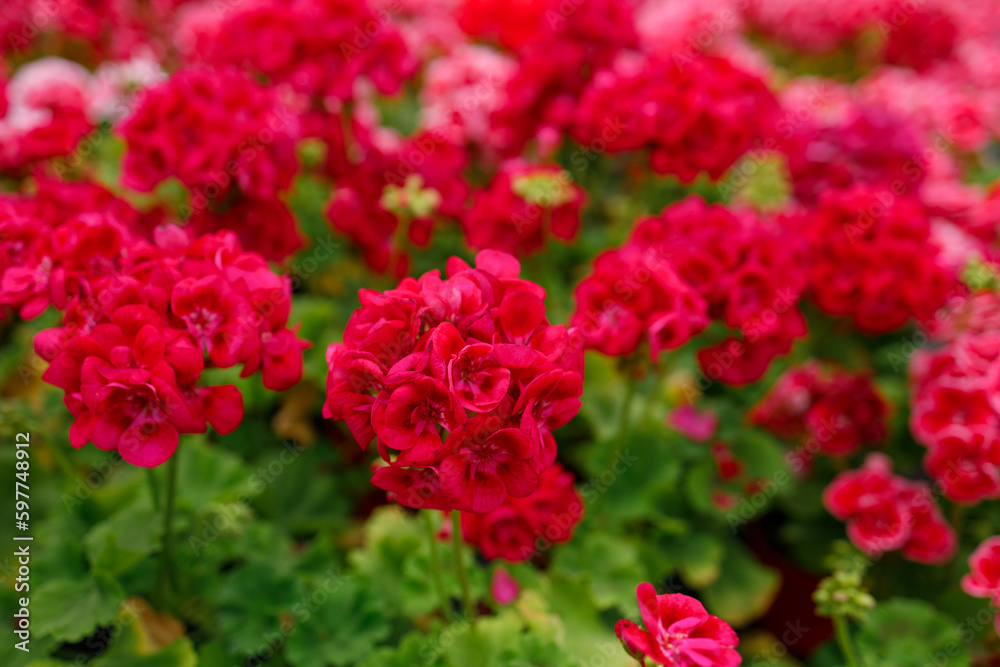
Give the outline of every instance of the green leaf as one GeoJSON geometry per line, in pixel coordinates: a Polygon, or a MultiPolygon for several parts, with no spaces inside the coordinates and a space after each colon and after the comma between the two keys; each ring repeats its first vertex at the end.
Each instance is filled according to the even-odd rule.
{"type": "Polygon", "coordinates": [[[707,533],[694,533],[680,540],[678,550],[678,569],[685,582],[691,586],[700,589],[710,585],[718,579],[722,571],[721,567],[725,552],[723,544],[717,537],[707,533]]]}
{"type": "Polygon", "coordinates": [[[198,657],[190,640],[186,637],[177,639],[165,647],[160,648],[152,642],[147,630],[138,619],[132,619],[128,622],[122,622],[119,626],[121,633],[119,637],[113,641],[108,651],[93,662],[93,667],[198,667],[198,657]]]}
{"type": "Polygon", "coordinates": [[[506,610],[497,616],[478,619],[474,632],[469,630],[469,626],[458,625],[454,637],[454,644],[447,651],[447,664],[453,667],[466,667],[470,665],[482,665],[482,667],[495,667],[497,663],[497,656],[506,648],[516,645],[523,628],[522,622],[516,613],[506,610]]]}
{"type": "Polygon", "coordinates": [[[33,612],[36,617],[34,632],[39,637],[50,635],[60,641],[73,642],[81,640],[94,632],[98,627],[110,623],[125,595],[120,585],[108,575],[98,572],[83,579],[73,580],[57,580],[42,584],[32,598],[33,612]]]}
{"type": "Polygon", "coordinates": [[[110,575],[117,575],[127,571],[142,561],[157,549],[162,522],[152,509],[138,504],[134,504],[121,510],[108,519],[94,526],[85,538],[88,557],[96,571],[104,572],[110,575]]]}
{"type": "Polygon", "coordinates": [[[389,624],[373,592],[357,579],[340,578],[327,587],[318,589],[293,608],[292,612],[299,621],[286,643],[285,655],[295,667],[318,667],[352,665],[372,651],[389,633],[389,624]]]}
{"type": "Polygon", "coordinates": [[[580,665],[604,664],[608,667],[635,667],[635,662],[625,652],[614,634],[613,625],[605,622],[602,618],[593,599],[584,585],[559,576],[552,576],[543,590],[543,595],[550,603],[552,612],[562,619],[565,631],[563,640],[566,654],[580,665]]]}
{"type": "Polygon", "coordinates": [[[682,460],[684,444],[663,429],[655,428],[637,429],[623,442],[613,438],[594,450],[597,459],[592,466],[599,471],[590,478],[580,479],[580,491],[589,511],[598,512],[618,522],[644,519],[664,514],[664,508],[674,506],[669,500],[681,483],[683,468],[682,460]]]}
{"type": "Polygon", "coordinates": [[[36,637],[33,630],[28,646],[29,651],[25,652],[15,647],[15,643],[21,640],[13,635],[9,635],[9,640],[0,644],[0,663],[5,667],[51,667],[69,664],[53,660],[47,660],[41,657],[46,655],[58,646],[59,642],[51,637],[36,637]]]}
{"type": "Polygon", "coordinates": [[[712,492],[716,485],[717,470],[714,463],[709,460],[705,460],[687,471],[685,478],[685,485],[686,497],[691,506],[699,512],[716,515],[717,511],[712,501],[712,492]]]}
{"type": "MultiPolygon", "coordinates": [[[[402,639],[397,647],[386,647],[378,648],[359,663],[358,667],[412,667],[416,665],[423,667],[445,667],[443,655],[445,649],[438,639],[438,632],[431,635],[426,635],[420,632],[411,632],[402,639]]],[[[449,646],[451,641],[451,629],[447,629],[449,646]]]]}
{"type": "MultiPolygon", "coordinates": [[[[354,569],[369,580],[388,610],[411,617],[430,613],[439,606],[430,575],[429,552],[425,530],[417,519],[408,515],[397,506],[386,506],[375,511],[365,524],[365,547],[349,553],[349,560],[354,569]]],[[[441,543],[439,549],[444,575],[444,586],[449,595],[456,598],[460,597],[460,588],[452,564],[453,553],[449,544],[441,543]]],[[[484,572],[476,568],[468,568],[474,597],[482,597],[486,587],[484,572]]],[[[465,564],[471,562],[471,556],[466,553],[465,564]]]]}
{"type": "Polygon", "coordinates": [[[552,571],[577,581],[587,582],[596,606],[602,609],[617,605],[626,610],[634,601],[635,584],[647,576],[641,564],[638,548],[623,536],[602,532],[592,532],[579,535],[576,539],[558,549],[554,558],[552,571]]]}
{"type": "Polygon", "coordinates": [[[267,483],[267,489],[260,499],[259,505],[271,510],[274,520],[291,532],[312,532],[338,526],[349,514],[351,492],[342,486],[342,475],[317,475],[317,471],[329,466],[332,452],[328,448],[316,447],[300,449],[288,442],[271,456],[264,455],[263,473],[257,473],[260,479],[267,483]]]}
{"type": "Polygon", "coordinates": [[[761,564],[740,544],[732,540],[725,548],[725,557],[722,563],[722,576],[714,583],[703,591],[704,600],[709,611],[736,627],[744,626],[766,613],[780,588],[781,578],[777,571],[761,564]]]}
{"type": "Polygon", "coordinates": [[[230,503],[240,501],[257,494],[263,489],[263,485],[255,485],[253,475],[238,457],[220,448],[207,446],[202,438],[186,437],[180,452],[178,475],[180,481],[178,498],[191,508],[197,511],[212,503],[230,503]]]}
{"type": "Polygon", "coordinates": [[[231,650],[237,654],[251,656],[270,650],[274,650],[284,644],[287,632],[282,618],[291,612],[294,605],[304,599],[298,580],[269,562],[253,561],[229,575],[218,594],[218,618],[224,636],[231,650]]]}
{"type": "Polygon", "coordinates": [[[923,601],[899,598],[895,598],[885,602],[879,603],[856,635],[857,649],[867,664],[890,664],[894,667],[923,667],[930,663],[942,664],[946,663],[951,667],[968,667],[970,663],[966,642],[957,623],[950,617],[937,611],[931,604],[923,601]]]}

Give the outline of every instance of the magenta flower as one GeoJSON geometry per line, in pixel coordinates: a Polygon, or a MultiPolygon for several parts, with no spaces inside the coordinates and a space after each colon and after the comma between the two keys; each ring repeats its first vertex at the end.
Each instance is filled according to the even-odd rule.
{"type": "Polygon", "coordinates": [[[623,618],[616,624],[615,631],[627,652],[645,666],[647,659],[667,667],[736,667],[742,660],[735,648],[739,642],[737,635],[729,625],[717,617],[709,615],[698,600],[682,594],[656,595],[653,585],[642,582],[637,589],[637,597],[645,630],[633,622],[623,618]]]}

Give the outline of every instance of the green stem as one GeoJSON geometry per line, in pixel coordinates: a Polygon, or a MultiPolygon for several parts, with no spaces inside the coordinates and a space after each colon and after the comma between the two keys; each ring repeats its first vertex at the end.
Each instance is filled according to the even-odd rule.
{"type": "Polygon", "coordinates": [[[849,667],[860,667],[861,664],[857,657],[852,641],[846,618],[838,615],[833,617],[833,621],[835,628],[838,643],[849,667]]]}
{"type": "Polygon", "coordinates": [[[651,421],[656,407],[664,403],[662,392],[663,382],[668,366],[668,361],[666,357],[662,355],[652,366],[653,388],[648,394],[644,396],[644,404],[642,412],[643,423],[647,423],[651,421]]]}
{"type": "Polygon", "coordinates": [[[456,573],[459,579],[462,591],[465,610],[471,624],[475,624],[475,609],[472,598],[467,570],[464,565],[462,554],[463,543],[461,534],[460,515],[458,511],[452,510],[451,514],[452,524],[452,533],[454,554],[456,573]]]}
{"type": "Polygon", "coordinates": [[[154,470],[150,468],[145,469],[154,511],[160,511],[159,489],[154,470]]]}
{"type": "Polygon", "coordinates": [[[626,383],[626,392],[621,411],[617,439],[619,444],[626,439],[630,431],[632,410],[638,382],[634,372],[630,371],[626,383]]]}
{"type": "Polygon", "coordinates": [[[163,609],[171,589],[172,561],[174,538],[173,521],[174,523],[178,460],[180,449],[170,458],[167,464],[166,497],[163,518],[163,539],[158,566],[156,591],[154,599],[159,610],[163,609]]]}
{"type": "Polygon", "coordinates": [[[637,389],[638,380],[635,375],[633,369],[627,369],[628,375],[626,379],[626,391],[619,417],[619,424],[616,436],[610,445],[606,466],[610,468],[616,463],[618,452],[625,442],[630,432],[632,411],[637,389]]]}
{"type": "Polygon", "coordinates": [[[950,522],[956,534],[961,535],[961,531],[960,531],[964,517],[965,511],[965,506],[957,503],[952,505],[950,516],[950,522]]]}
{"type": "Polygon", "coordinates": [[[452,620],[452,612],[450,602],[444,586],[443,579],[442,566],[438,549],[436,532],[431,510],[423,510],[421,512],[426,529],[430,547],[430,560],[432,575],[435,587],[437,591],[442,612],[446,620],[452,620]]]}

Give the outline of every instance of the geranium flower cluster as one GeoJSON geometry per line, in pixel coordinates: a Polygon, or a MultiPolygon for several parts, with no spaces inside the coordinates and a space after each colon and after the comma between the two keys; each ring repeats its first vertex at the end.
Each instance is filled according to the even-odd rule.
{"type": "Polygon", "coordinates": [[[667,667],[692,667],[696,666],[735,667],[741,664],[742,659],[736,648],[740,642],[736,633],[724,620],[709,614],[698,600],[683,594],[658,594],[651,583],[642,583],[637,588],[637,598],[644,628],[627,619],[622,619],[615,625],[615,633],[628,653],[645,666],[648,660],[667,667]]]}
{"type": "Polygon", "coordinates": [[[436,59],[428,64],[421,93],[421,127],[457,145],[475,144],[488,150],[498,145],[499,141],[490,122],[490,115],[500,107],[504,100],[504,89],[516,69],[516,62],[507,55],[482,45],[459,45],[445,57],[436,59]]]}
{"type": "MultiPolygon", "coordinates": [[[[63,2],[48,3],[37,0],[11,0],[5,2],[0,13],[0,28],[5,36],[0,50],[10,55],[21,55],[42,50],[71,50],[84,61],[128,58],[138,52],[144,51],[152,53],[161,59],[169,51],[170,35],[179,6],[195,4],[189,0],[171,0],[167,2],[144,3],[99,1],[89,2],[63,2]]],[[[218,13],[217,6],[211,10],[218,13]]]]}
{"type": "Polygon", "coordinates": [[[470,35],[497,43],[501,46],[516,51],[524,48],[537,39],[539,33],[543,30],[545,13],[550,10],[552,3],[529,0],[518,0],[508,3],[501,3],[494,0],[461,0],[456,9],[456,14],[460,27],[470,35]]]}
{"type": "Polygon", "coordinates": [[[857,186],[847,190],[829,191],[822,195],[816,208],[793,224],[804,225],[809,243],[809,282],[813,299],[820,309],[832,315],[850,317],[862,332],[870,334],[886,333],[902,326],[912,319],[922,322],[932,321],[936,311],[942,307],[955,285],[955,276],[944,267],[940,249],[932,239],[930,222],[920,203],[913,198],[895,195],[889,190],[866,186],[857,186]]]}
{"type": "Polygon", "coordinates": [[[378,9],[365,0],[338,0],[281,2],[276,0],[265,0],[236,6],[224,12],[212,10],[216,20],[199,26],[188,54],[189,60],[205,62],[217,68],[238,67],[263,78],[271,85],[284,84],[309,99],[322,100],[331,98],[346,101],[354,99],[356,82],[363,76],[385,94],[395,94],[404,81],[414,74],[418,65],[392,20],[392,11],[378,9]]]}
{"type": "Polygon", "coordinates": [[[765,397],[749,414],[751,422],[787,440],[796,442],[831,456],[849,456],[863,447],[881,444],[887,434],[888,405],[878,393],[869,374],[853,373],[840,369],[826,369],[818,362],[813,361],[785,372],[765,397]]]}
{"type": "Polygon", "coordinates": [[[142,214],[101,186],[88,182],[63,181],[41,176],[35,180],[33,196],[3,195],[0,199],[0,311],[7,306],[17,312],[23,320],[32,320],[42,314],[50,304],[61,310],[65,310],[72,299],[82,293],[89,294],[90,284],[118,270],[118,259],[126,239],[134,235],[145,236],[145,230],[163,221],[157,210],[142,214]]]}
{"type": "MultiPolygon", "coordinates": [[[[983,541],[969,557],[970,573],[964,576],[961,581],[961,587],[969,595],[979,598],[988,598],[994,607],[1000,606],[1000,536],[993,536],[983,541]]],[[[994,624],[996,631],[1000,634],[1000,616],[994,616],[994,624]]]]}
{"type": "Polygon", "coordinates": [[[643,51],[665,58],[674,59],[680,64],[689,62],[703,53],[731,52],[741,39],[740,31],[745,28],[741,10],[746,4],[736,0],[706,0],[702,2],[674,2],[670,0],[647,0],[637,6],[635,22],[641,38],[643,51]]]}
{"type": "Polygon", "coordinates": [[[929,450],[924,462],[928,472],[945,495],[955,502],[970,504],[1000,497],[1000,401],[997,397],[1000,380],[1000,298],[993,292],[981,292],[965,299],[951,311],[936,332],[941,345],[936,349],[919,350],[913,357],[910,369],[913,382],[911,428],[915,438],[929,450]]]}
{"type": "Polygon", "coordinates": [[[856,39],[866,27],[884,36],[878,49],[868,57],[904,67],[924,70],[951,57],[954,51],[959,31],[958,23],[961,10],[950,4],[935,2],[912,3],[896,2],[875,3],[861,0],[838,5],[825,5],[799,0],[754,0],[748,3],[748,17],[753,24],[768,35],[807,52],[829,52],[856,39]]]}
{"type": "Polygon", "coordinates": [[[345,422],[363,449],[374,439],[386,466],[376,469],[372,482],[392,495],[398,503],[411,507],[485,513],[499,508],[507,497],[525,498],[539,486],[539,475],[556,460],[556,444],[552,431],[564,425],[578,413],[582,391],[582,351],[571,343],[574,331],[547,322],[542,287],[518,277],[520,265],[512,256],[494,251],[481,251],[473,268],[455,256],[449,260],[445,279],[436,271],[403,280],[397,288],[386,292],[360,291],[361,307],[349,319],[342,343],[333,343],[326,352],[329,369],[324,416],[345,422]]]}
{"type": "Polygon", "coordinates": [[[527,253],[541,248],[549,237],[569,242],[576,236],[581,220],[581,209],[585,201],[584,191],[570,181],[569,174],[558,167],[531,165],[521,160],[514,160],[504,163],[488,189],[477,192],[471,209],[462,217],[461,224],[469,244],[475,248],[500,250],[511,253],[527,253]]]}
{"type": "Polygon", "coordinates": [[[462,538],[468,543],[476,546],[485,557],[492,560],[501,559],[510,562],[524,562],[549,549],[553,544],[568,542],[572,536],[576,525],[582,520],[584,511],[583,500],[575,488],[573,475],[557,463],[544,470],[540,475],[537,489],[524,498],[508,496],[500,507],[488,513],[480,514],[464,512],[461,516],[462,538]]]}
{"type": "Polygon", "coordinates": [[[118,129],[127,146],[123,167],[123,183],[146,193],[170,177],[175,177],[191,191],[189,210],[195,230],[202,232],[225,228],[237,231],[244,246],[278,261],[302,246],[293,217],[278,195],[289,187],[299,167],[294,145],[299,133],[297,117],[279,103],[272,89],[264,88],[238,70],[194,67],[177,71],[166,81],[150,89],[118,129]]]}
{"type": "MultiPolygon", "coordinates": [[[[920,130],[928,147],[922,152],[929,158],[943,160],[946,154],[941,149],[952,145],[959,150],[972,152],[983,148],[997,130],[992,111],[995,95],[993,91],[972,85],[963,71],[952,68],[932,73],[921,73],[901,68],[881,68],[858,83],[858,94],[863,104],[888,111],[896,118],[903,119],[920,130]]],[[[924,158],[920,164],[930,161],[924,158]]]]}
{"type": "Polygon", "coordinates": [[[264,387],[279,392],[301,379],[303,343],[287,325],[291,303],[290,281],[272,273],[262,256],[244,252],[233,232],[223,232],[193,240],[184,230],[172,225],[158,227],[152,244],[138,236],[109,212],[81,213],[49,230],[26,210],[8,207],[0,224],[0,234],[11,241],[0,285],[0,303],[20,308],[23,317],[37,317],[50,303],[65,311],[62,326],[40,332],[35,339],[36,353],[50,364],[41,378],[65,391],[64,402],[75,420],[68,436],[76,449],[92,441],[100,449],[118,451],[125,460],[140,467],[154,467],[168,460],[178,445],[180,433],[203,433],[209,423],[222,434],[235,430],[243,418],[242,396],[236,386],[204,386],[199,383],[204,368],[241,366],[242,377],[262,372],[264,387]]]}
{"type": "MultiPolygon", "coordinates": [[[[395,145],[382,146],[367,132],[362,124],[356,122],[355,145],[365,154],[361,162],[332,165],[336,186],[327,205],[326,216],[333,229],[348,235],[360,248],[365,262],[376,271],[388,272],[400,277],[407,273],[409,262],[407,244],[425,248],[430,242],[437,222],[442,219],[458,220],[464,215],[470,190],[462,171],[468,166],[469,158],[464,150],[425,131],[395,145]]],[[[338,151],[343,156],[346,145],[338,151]]]]}
{"type": "Polygon", "coordinates": [[[885,110],[883,105],[876,106],[857,103],[848,92],[814,80],[807,80],[791,86],[783,93],[783,117],[775,125],[776,144],[785,157],[795,196],[801,202],[812,204],[827,190],[848,188],[857,184],[872,185],[897,195],[905,193],[915,196],[926,176],[922,146],[917,130],[904,118],[885,110]]]}
{"type": "Polygon", "coordinates": [[[22,176],[25,170],[36,162],[71,153],[79,143],[95,126],[88,114],[91,97],[92,82],[90,73],[79,64],[56,57],[47,57],[28,63],[19,68],[3,86],[0,105],[0,171],[12,175],[22,176]]]}
{"type": "Polygon", "coordinates": [[[665,350],[677,349],[703,330],[712,319],[740,332],[698,352],[698,360],[704,374],[734,386],[754,381],[762,376],[773,358],[789,351],[795,339],[806,334],[806,323],[797,306],[805,279],[797,265],[801,250],[795,240],[771,224],[749,213],[735,213],[722,206],[708,205],[696,195],[664,209],[661,215],[640,220],[626,244],[597,256],[593,271],[576,288],[576,308],[571,321],[582,333],[587,347],[612,356],[630,355],[645,341],[654,360],[665,350]]]}
{"type": "Polygon", "coordinates": [[[871,556],[878,557],[889,551],[902,550],[903,557],[916,562],[930,564],[940,564],[951,559],[957,547],[957,535],[944,518],[929,488],[925,483],[909,481],[893,474],[891,460],[881,453],[869,454],[862,469],[841,473],[832,481],[823,494],[823,504],[833,516],[847,522],[847,534],[855,546],[871,556]]]}
{"type": "Polygon", "coordinates": [[[687,184],[704,171],[715,181],[760,139],[770,133],[778,106],[777,101],[760,78],[740,70],[723,57],[703,56],[689,62],[627,55],[619,58],[612,67],[597,74],[582,96],[572,134],[582,145],[602,145],[611,153],[649,149],[651,169],[660,174],[673,174],[687,184]]]}
{"type": "Polygon", "coordinates": [[[631,5],[613,0],[588,0],[582,3],[546,0],[523,12],[511,11],[509,3],[497,4],[483,31],[519,44],[517,69],[508,81],[505,90],[506,101],[492,116],[499,148],[506,155],[518,155],[529,141],[536,140],[544,156],[560,143],[563,133],[573,125],[579,98],[596,72],[609,66],[624,48],[638,48],[638,36],[635,29],[631,5]],[[530,14],[529,21],[521,23],[518,16],[525,13],[530,14]],[[495,33],[491,25],[501,25],[495,33]]]}

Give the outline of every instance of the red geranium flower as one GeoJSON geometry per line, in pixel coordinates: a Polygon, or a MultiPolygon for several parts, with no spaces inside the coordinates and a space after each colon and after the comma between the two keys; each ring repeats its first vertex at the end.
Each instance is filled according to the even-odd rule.
{"type": "Polygon", "coordinates": [[[625,618],[616,624],[615,632],[627,652],[645,665],[647,659],[667,667],[736,667],[743,661],[735,648],[739,642],[737,635],[730,626],[718,617],[709,615],[698,600],[682,594],[657,595],[651,583],[641,583],[636,590],[645,630],[625,618]]]}

